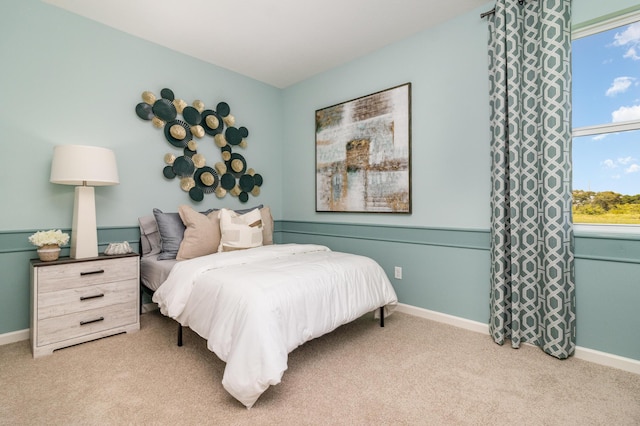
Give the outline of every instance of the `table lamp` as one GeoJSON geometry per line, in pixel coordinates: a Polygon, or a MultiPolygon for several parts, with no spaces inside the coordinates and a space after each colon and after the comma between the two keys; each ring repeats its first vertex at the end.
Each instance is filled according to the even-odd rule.
{"type": "Polygon", "coordinates": [[[54,151],[51,169],[50,182],[58,184],[76,185],[75,193],[70,254],[71,258],[80,259],[98,256],[97,231],[94,186],[117,185],[119,181],[115,155],[110,149],[93,146],[67,145],[54,146],[54,151]]]}

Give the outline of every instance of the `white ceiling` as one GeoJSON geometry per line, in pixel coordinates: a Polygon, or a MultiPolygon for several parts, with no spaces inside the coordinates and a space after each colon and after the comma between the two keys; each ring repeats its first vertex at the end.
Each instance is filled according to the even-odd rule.
{"type": "Polygon", "coordinates": [[[400,40],[485,4],[486,0],[210,0],[43,0],[43,1],[141,38],[280,88],[283,88],[400,40]]]}

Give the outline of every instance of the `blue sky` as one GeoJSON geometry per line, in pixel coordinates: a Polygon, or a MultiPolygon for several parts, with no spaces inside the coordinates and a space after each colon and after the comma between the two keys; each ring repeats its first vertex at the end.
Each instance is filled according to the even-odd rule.
{"type": "MultiPolygon", "coordinates": [[[[636,23],[578,39],[573,42],[572,72],[573,76],[573,128],[633,120],[640,120],[640,21],[636,23]]],[[[604,191],[609,190],[628,195],[640,194],[640,130],[605,135],[587,136],[573,139],[573,189],[604,191]]]]}

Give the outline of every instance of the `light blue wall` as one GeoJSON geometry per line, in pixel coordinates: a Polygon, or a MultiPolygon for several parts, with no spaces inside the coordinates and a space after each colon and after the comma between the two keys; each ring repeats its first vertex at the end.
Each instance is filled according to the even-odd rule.
{"type": "Polygon", "coordinates": [[[475,228],[488,228],[489,207],[486,199],[489,193],[488,116],[488,80],[486,74],[486,22],[480,19],[477,11],[463,16],[293,86],[284,91],[285,141],[284,157],[287,176],[284,181],[284,219],[352,222],[475,228]],[[412,215],[356,214],[315,214],[315,190],[314,149],[315,137],[314,128],[315,110],[401,84],[412,82],[412,215]]]}
{"type": "MultiPolygon", "coordinates": [[[[494,6],[493,2],[441,25],[288,88],[280,90],[127,35],[34,0],[21,1],[4,8],[0,18],[0,52],[3,58],[0,125],[6,161],[0,169],[0,186],[7,208],[0,209],[0,334],[29,327],[28,259],[35,255],[25,238],[36,229],[71,227],[72,188],[47,183],[52,146],[65,143],[83,143],[111,147],[118,157],[121,185],[96,189],[100,247],[111,241],[138,241],[135,219],[155,206],[169,210],[188,200],[175,183],[161,179],[162,156],[171,150],[158,131],[135,116],[133,109],[143,89],[158,92],[168,86],[185,100],[202,99],[210,106],[224,99],[251,132],[247,154],[249,164],[265,176],[264,192],[254,201],[271,205],[276,219],[276,241],[318,242],[336,249],[369,255],[379,261],[391,277],[394,266],[403,266],[404,280],[392,280],[402,303],[482,322],[488,321],[489,138],[486,63],[486,23],[478,15],[494,6]],[[412,82],[413,215],[315,214],[314,143],[314,110],[407,82],[412,82]]],[[[640,340],[626,338],[628,330],[640,329],[640,317],[635,311],[640,302],[640,241],[608,236],[594,238],[578,235],[576,271],[578,308],[578,345],[640,360],[640,340]]],[[[574,24],[635,5],[632,1],[573,0],[574,24]]],[[[236,199],[219,200],[205,197],[206,205],[240,206],[236,199]]]]}
{"type": "MultiPolygon", "coordinates": [[[[492,9],[494,2],[426,31],[304,81],[284,90],[285,148],[283,152],[286,174],[283,182],[284,196],[283,219],[414,225],[420,226],[483,229],[489,228],[489,134],[488,123],[489,111],[487,65],[487,21],[479,18],[480,13],[492,9]],[[413,214],[409,216],[398,215],[315,213],[315,169],[308,166],[315,163],[315,144],[314,114],[316,110],[407,82],[412,82],[412,150],[413,214]]],[[[634,0],[613,0],[604,2],[592,0],[573,0],[574,24],[637,5],[634,0]]]]}
{"type": "MultiPolygon", "coordinates": [[[[402,303],[486,323],[489,313],[489,176],[488,86],[486,49],[487,23],[478,15],[494,7],[489,1],[485,6],[284,90],[285,143],[284,154],[287,175],[283,182],[283,241],[301,242],[310,239],[334,248],[368,255],[376,259],[392,278],[394,266],[403,266],[404,278],[393,282],[402,303]],[[314,112],[318,109],[401,84],[412,82],[412,215],[315,213],[314,142],[314,112]]],[[[577,345],[640,360],[640,339],[630,339],[624,330],[640,329],[640,316],[634,308],[640,301],[640,240],[609,236],[580,235],[576,238],[577,324],[577,345]]],[[[573,0],[574,25],[636,5],[636,1],[601,1],[573,0]]]]}
{"type": "MultiPolygon", "coordinates": [[[[136,220],[139,216],[151,213],[153,207],[175,212],[180,203],[192,204],[188,195],[180,189],[177,181],[166,181],[162,175],[164,153],[178,151],[165,141],[162,131],[136,116],[135,107],[145,89],[159,95],[161,88],[167,87],[189,103],[198,98],[211,108],[223,100],[229,104],[238,124],[249,128],[248,147],[244,153],[248,164],[265,177],[260,197],[251,197],[247,205],[261,203],[271,206],[277,220],[282,212],[282,162],[280,153],[282,136],[282,90],[158,46],[36,0],[3,2],[0,18],[0,55],[3,59],[0,74],[0,137],[2,149],[2,165],[0,169],[0,192],[2,199],[0,214],[0,334],[29,327],[29,290],[28,259],[35,256],[35,248],[25,241],[34,230],[56,228],[69,229],[71,225],[74,187],[48,183],[53,146],[59,144],[83,144],[109,147],[116,152],[120,178],[119,186],[96,188],[97,223],[100,229],[124,226],[131,227],[124,236],[112,231],[98,233],[101,244],[124,239],[137,242],[136,220]]],[[[228,196],[220,200],[210,193],[198,206],[204,208],[216,206],[238,207],[242,205],[237,198],[228,196]]],[[[198,150],[206,155],[209,166],[219,160],[219,154],[210,137],[200,142],[198,150]]]]}
{"type": "MultiPolygon", "coordinates": [[[[282,165],[280,156],[282,96],[281,90],[229,71],[158,46],[36,0],[24,0],[4,5],[0,18],[2,69],[0,93],[3,165],[0,169],[2,198],[13,207],[0,209],[0,229],[27,229],[71,226],[74,188],[49,183],[50,164],[53,146],[59,144],[85,144],[109,147],[115,151],[120,175],[120,186],[96,188],[97,226],[135,225],[137,216],[148,213],[153,206],[175,210],[179,203],[191,203],[188,194],[179,189],[177,180],[167,181],[162,177],[163,157],[166,152],[180,153],[165,140],[161,130],[138,118],[134,109],[144,90],[150,90],[159,97],[161,88],[170,87],[178,97],[190,102],[199,98],[212,109],[221,101],[227,101],[239,124],[249,128],[248,148],[244,152],[248,164],[264,176],[265,184],[259,198],[248,201],[272,205],[277,216],[281,210],[282,165]]],[[[221,159],[212,138],[199,139],[199,152],[204,153],[210,166],[221,159]]],[[[220,201],[211,193],[199,204],[205,206],[241,206],[239,199],[228,196],[220,201]]]]}

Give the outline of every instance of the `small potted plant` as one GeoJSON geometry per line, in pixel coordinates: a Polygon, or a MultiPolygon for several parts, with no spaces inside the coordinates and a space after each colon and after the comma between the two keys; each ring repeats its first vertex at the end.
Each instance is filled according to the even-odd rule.
{"type": "Polygon", "coordinates": [[[39,231],[35,233],[28,238],[30,243],[38,247],[37,252],[41,261],[52,261],[58,259],[60,251],[60,246],[67,244],[69,240],[69,235],[58,230],[50,230],[48,231],[39,231]]]}

